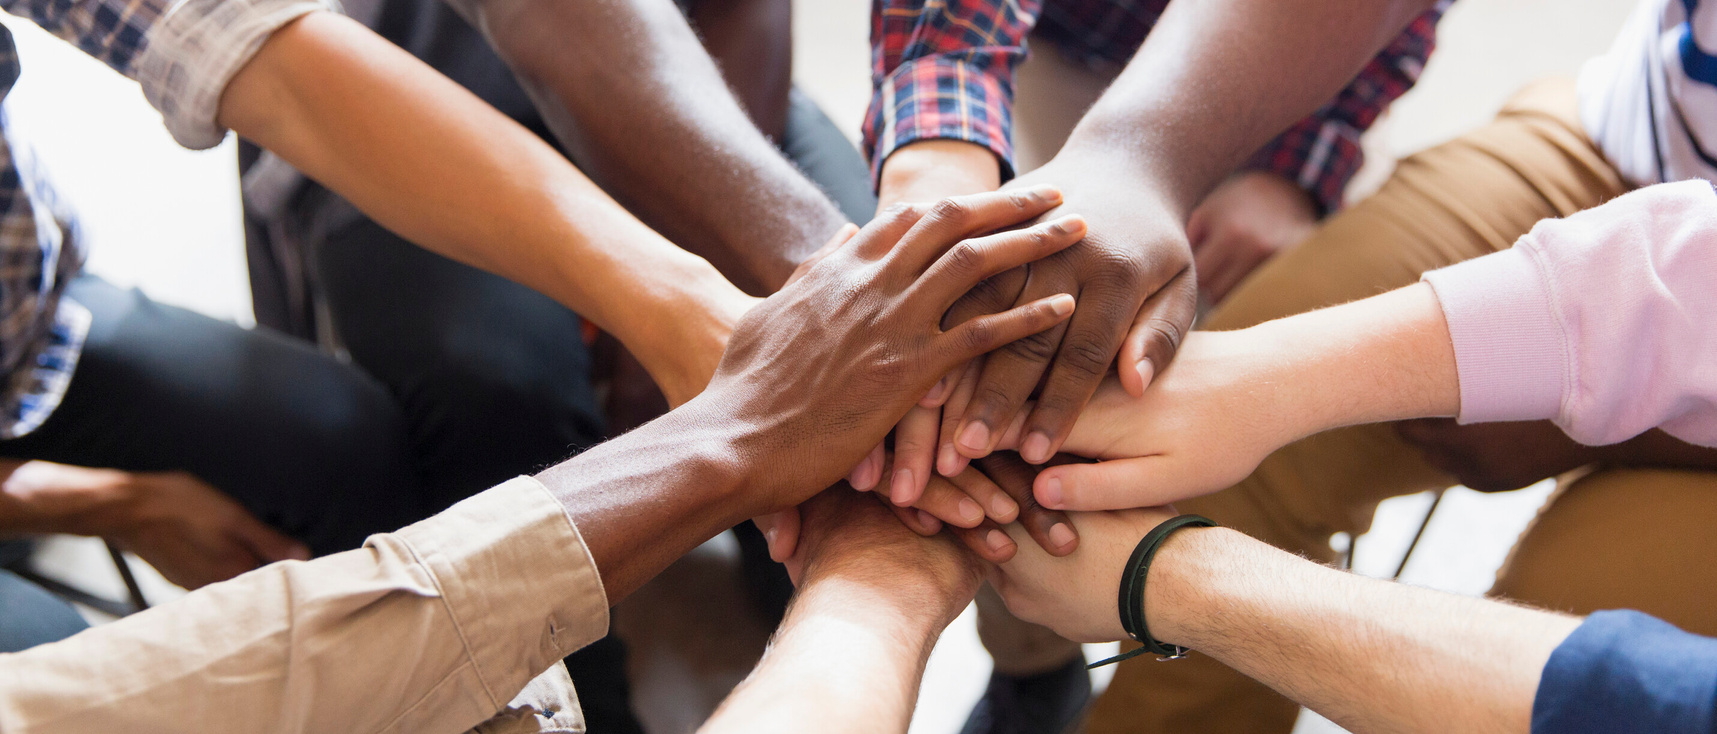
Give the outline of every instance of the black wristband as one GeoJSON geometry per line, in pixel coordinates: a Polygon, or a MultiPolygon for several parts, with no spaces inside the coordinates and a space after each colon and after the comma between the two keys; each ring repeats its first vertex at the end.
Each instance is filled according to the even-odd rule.
{"type": "Polygon", "coordinates": [[[1183,647],[1164,644],[1151,636],[1144,617],[1143,598],[1145,583],[1151,562],[1162,544],[1175,531],[1188,527],[1216,527],[1217,523],[1202,516],[1189,514],[1175,517],[1159,525],[1148,533],[1135,548],[1124,569],[1118,596],[1119,613],[1122,627],[1132,639],[1142,644],[1141,648],[1087,665],[1088,669],[1119,662],[1149,652],[1157,654],[1160,660],[1172,660],[1185,657],[1189,650],[1183,647]]]}

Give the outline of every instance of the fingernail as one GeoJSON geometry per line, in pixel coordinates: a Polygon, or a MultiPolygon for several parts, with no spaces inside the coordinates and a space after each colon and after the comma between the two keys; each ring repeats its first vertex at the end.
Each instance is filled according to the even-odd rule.
{"type": "Polygon", "coordinates": [[[773,548],[777,537],[778,532],[776,528],[772,527],[764,531],[767,545],[773,548]]]}
{"type": "Polygon", "coordinates": [[[944,476],[951,477],[957,473],[957,463],[958,457],[953,443],[946,443],[941,446],[938,453],[937,464],[938,472],[944,476]]]}
{"type": "Polygon", "coordinates": [[[1051,201],[1061,199],[1061,193],[1055,185],[1043,184],[1032,188],[1030,192],[1032,196],[1044,201],[1051,201]]]}
{"type": "Polygon", "coordinates": [[[1003,531],[993,529],[986,534],[986,543],[993,551],[1002,552],[1006,550],[1011,541],[1003,531]]]}
{"type": "Polygon", "coordinates": [[[890,498],[897,506],[909,506],[915,498],[907,496],[913,491],[913,475],[910,469],[903,468],[896,471],[891,481],[890,498]]]}
{"type": "Polygon", "coordinates": [[[982,423],[973,421],[960,433],[959,442],[964,448],[976,452],[983,452],[989,447],[990,433],[989,428],[982,423]]]}
{"type": "Polygon", "coordinates": [[[974,525],[982,521],[984,514],[982,508],[973,500],[969,498],[962,498],[957,505],[957,510],[963,521],[974,525]]]}
{"type": "Polygon", "coordinates": [[[1073,530],[1065,523],[1056,523],[1050,529],[1048,534],[1052,543],[1059,548],[1065,547],[1074,542],[1075,538],[1073,530]]]}
{"type": "Polygon", "coordinates": [[[1060,234],[1070,234],[1083,226],[1083,219],[1078,215],[1069,215],[1058,219],[1051,223],[1050,228],[1053,232],[1060,234]]]}
{"type": "Polygon", "coordinates": [[[1137,366],[1137,371],[1141,379],[1141,385],[1148,388],[1154,376],[1154,368],[1152,364],[1149,360],[1141,360],[1137,366]]]}
{"type": "Polygon", "coordinates": [[[1027,462],[1035,464],[1041,463],[1050,459],[1050,438],[1042,432],[1032,432],[1021,447],[1020,454],[1027,462]]]}
{"type": "Polygon", "coordinates": [[[1045,507],[1051,509],[1062,509],[1064,499],[1061,480],[1053,476],[1045,480],[1042,487],[1037,493],[1038,500],[1045,507]]]}
{"type": "Polygon", "coordinates": [[[1018,505],[1010,498],[1004,495],[997,494],[990,500],[991,510],[991,518],[1001,522],[1010,521],[1018,515],[1018,505]]]}
{"type": "Polygon", "coordinates": [[[925,407],[934,407],[942,401],[946,396],[947,391],[951,388],[951,377],[945,376],[933,386],[929,392],[921,399],[920,403],[925,407]]]}
{"type": "Polygon", "coordinates": [[[1071,313],[1075,307],[1075,298],[1069,294],[1060,294],[1049,301],[1050,308],[1056,316],[1065,316],[1071,313]]]}
{"type": "Polygon", "coordinates": [[[922,510],[918,510],[917,515],[920,525],[927,529],[935,529],[938,521],[934,516],[922,510]]]}

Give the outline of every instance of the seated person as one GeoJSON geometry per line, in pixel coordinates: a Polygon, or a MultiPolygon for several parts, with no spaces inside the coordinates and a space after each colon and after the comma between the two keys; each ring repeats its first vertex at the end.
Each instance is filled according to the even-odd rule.
{"type": "MultiPolygon", "coordinates": [[[[1428,273],[1421,283],[1371,298],[1233,331],[1194,333],[1145,396],[1135,399],[1110,380],[1079,420],[1068,449],[1115,461],[1049,468],[1037,477],[1036,496],[1050,507],[1091,510],[1163,505],[1228,487],[1248,475],[1277,448],[1321,431],[1360,423],[1442,415],[1469,422],[1547,420],[1583,445],[1616,445],[1655,429],[1702,447],[1717,441],[1717,292],[1709,287],[1717,271],[1717,189],[1699,180],[1648,187],[1572,217],[1541,223],[1511,249],[1428,273]]],[[[1717,639],[1693,635],[1638,611],[1599,611],[1582,618],[1360,578],[1318,565],[1226,529],[1175,530],[1153,558],[1141,538],[1175,512],[1160,508],[1072,514],[1084,540],[1078,554],[1056,559],[1024,544],[996,581],[1011,610],[1079,641],[1132,637],[1161,654],[1197,649],[1355,731],[1711,732],[1717,727],[1717,639]]],[[[1634,517],[1608,511],[1642,499],[1573,497],[1611,533],[1643,546],[1711,545],[1708,515],[1665,512],[1634,517]]],[[[1683,558],[1670,585],[1694,584],[1708,555],[1683,558]]],[[[1018,444],[1017,428],[1002,443],[1018,444]]]]}
{"type": "MultiPolygon", "coordinates": [[[[1044,187],[895,210],[829,251],[798,280],[746,314],[706,391],[664,417],[538,474],[509,481],[396,533],[375,536],[361,549],[318,559],[277,563],[62,641],[0,657],[0,727],[9,732],[209,729],[213,731],[569,731],[583,728],[577,702],[558,660],[606,632],[607,610],[685,552],[744,519],[796,506],[840,479],[942,375],[963,361],[1066,321],[1076,308],[1065,293],[942,328],[948,307],[982,279],[1071,246],[1087,232],[1078,216],[1064,216],[1024,229],[986,235],[1058,207],[1060,193],[1044,187]]],[[[904,731],[923,665],[937,633],[968,603],[978,581],[976,564],[946,539],[916,539],[869,500],[842,489],[809,504],[803,516],[808,539],[792,558],[803,588],[772,653],[709,725],[712,731],[805,730],[904,731]]],[[[299,22],[268,42],[291,43],[299,22]]]]}
{"type": "MultiPolygon", "coordinates": [[[[354,548],[369,534],[423,515],[423,478],[409,455],[406,423],[396,402],[373,380],[303,345],[174,309],[81,275],[81,244],[75,227],[50,205],[56,202],[28,148],[8,138],[0,186],[12,196],[0,245],[23,263],[3,291],[0,369],[6,376],[0,454],[16,460],[43,460],[129,471],[154,493],[110,492],[98,503],[74,481],[31,492],[0,491],[0,527],[9,532],[100,532],[130,544],[167,510],[202,533],[132,546],[176,581],[193,587],[269,561],[354,548]],[[182,482],[141,481],[159,472],[181,472],[237,501],[222,503],[182,482]],[[175,560],[203,539],[216,541],[195,564],[175,560]],[[285,535],[255,531],[266,523],[285,535]]],[[[177,139],[190,147],[213,146],[232,128],[334,190],[399,234],[441,254],[521,282],[572,308],[631,346],[676,403],[700,391],[721,355],[734,322],[755,301],[730,285],[707,261],[678,249],[627,213],[536,137],[386,42],[315,1],[265,0],[242,6],[217,1],[113,6],[90,0],[73,11],[34,4],[7,5],[139,81],[177,139]],[[113,17],[124,18],[124,33],[105,25],[113,17]]],[[[19,73],[8,35],[3,35],[0,69],[7,84],[19,73]]]]}

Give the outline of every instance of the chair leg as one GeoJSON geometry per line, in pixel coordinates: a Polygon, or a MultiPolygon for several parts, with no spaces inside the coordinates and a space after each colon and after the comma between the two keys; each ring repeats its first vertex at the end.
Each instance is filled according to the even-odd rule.
{"type": "Polygon", "coordinates": [[[1397,580],[1403,573],[1423,535],[1447,490],[1436,490],[1433,501],[1427,510],[1423,519],[1392,577],[1397,580]]]}
{"type": "Polygon", "coordinates": [[[113,562],[126,587],[133,613],[150,608],[147,601],[129,563],[121,550],[111,543],[104,541],[113,562]]]}

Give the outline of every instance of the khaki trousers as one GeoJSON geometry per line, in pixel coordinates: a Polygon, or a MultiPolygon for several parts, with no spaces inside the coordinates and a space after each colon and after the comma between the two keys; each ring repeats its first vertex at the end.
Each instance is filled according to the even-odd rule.
{"type": "MultiPolygon", "coordinates": [[[[1404,160],[1379,192],[1329,220],[1310,240],[1259,269],[1210,318],[1204,329],[1234,329],[1414,283],[1422,272],[1506,248],[1540,219],[1569,215],[1625,193],[1627,186],[1587,140],[1576,117],[1572,81],[1554,80],[1534,84],[1517,95],[1492,123],[1468,135],[1404,160]]],[[[1521,538],[1491,593],[1545,607],[1578,613],[1619,606],[1643,610],[1699,634],[1717,634],[1717,480],[1717,472],[1600,470],[1564,483],[1521,538]]],[[[1385,424],[1331,431],[1291,445],[1270,456],[1251,477],[1229,490],[1178,505],[1183,511],[1201,513],[1283,548],[1328,562],[1333,532],[1364,533],[1381,499],[1451,486],[1456,481],[1432,469],[1385,424]]],[[[1295,704],[1209,658],[1197,656],[1173,663],[1135,662],[1120,666],[1108,691],[1095,703],[1087,727],[1092,734],[1123,732],[1290,732],[1297,715],[1295,704]]]]}

